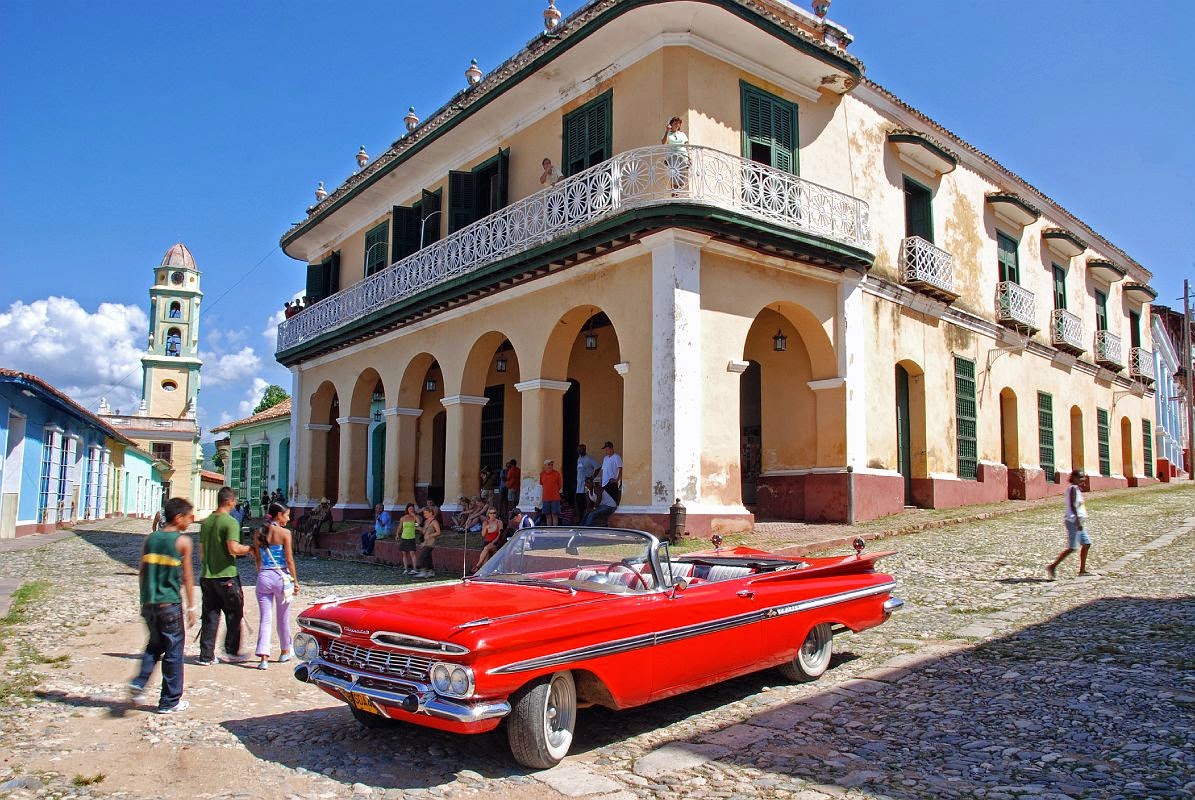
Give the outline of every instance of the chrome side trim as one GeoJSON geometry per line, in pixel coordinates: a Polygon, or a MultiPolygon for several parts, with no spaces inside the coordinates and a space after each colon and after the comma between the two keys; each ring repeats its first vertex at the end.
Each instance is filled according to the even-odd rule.
{"type": "Polygon", "coordinates": [[[583,647],[526,660],[489,670],[490,674],[508,674],[564,665],[568,663],[619,654],[634,650],[712,633],[781,616],[820,608],[889,592],[896,586],[895,580],[883,584],[784,605],[761,609],[721,619],[654,633],[583,647]]]}
{"type": "Polygon", "coordinates": [[[424,684],[412,684],[413,692],[403,693],[359,685],[361,680],[378,680],[375,676],[335,665],[336,670],[350,675],[353,680],[349,681],[327,673],[318,659],[308,664],[300,665],[309,669],[307,682],[333,689],[342,694],[355,693],[363,695],[381,703],[402,708],[409,711],[463,723],[472,723],[507,716],[512,709],[507,701],[485,701],[473,703],[450,700],[439,696],[424,684]]]}

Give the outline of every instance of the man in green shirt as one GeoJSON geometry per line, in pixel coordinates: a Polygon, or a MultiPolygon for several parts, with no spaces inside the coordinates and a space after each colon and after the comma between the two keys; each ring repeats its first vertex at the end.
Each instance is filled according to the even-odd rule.
{"type": "Polygon", "coordinates": [[[250,553],[250,548],[240,542],[240,525],[230,513],[236,505],[238,499],[235,490],[227,486],[220,489],[217,496],[217,509],[203,521],[200,531],[200,558],[203,569],[200,585],[202,600],[202,618],[199,665],[216,664],[215,649],[221,615],[224,616],[226,628],[224,645],[226,654],[224,660],[235,664],[249,658],[240,654],[244,599],[235,558],[250,553]]]}
{"type": "Polygon", "coordinates": [[[193,604],[192,541],[184,532],[194,519],[192,504],[184,498],[174,497],[167,500],[163,510],[164,528],[152,531],[143,546],[139,572],[141,612],[149,631],[149,638],[143,655],[139,674],[129,683],[132,700],[140,699],[158,661],[162,664],[162,681],[158,713],[172,713],[184,711],[190,705],[183,699],[183,659],[185,639],[184,616],[186,628],[195,624],[196,612],[193,604]]]}

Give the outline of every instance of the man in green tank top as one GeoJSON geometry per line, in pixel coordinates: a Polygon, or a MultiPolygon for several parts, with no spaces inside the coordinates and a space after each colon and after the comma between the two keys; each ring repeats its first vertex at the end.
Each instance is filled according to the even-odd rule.
{"type": "Polygon", "coordinates": [[[197,611],[193,602],[192,541],[184,532],[194,519],[192,504],[184,498],[167,499],[162,512],[167,524],[161,529],[153,531],[143,545],[139,573],[141,612],[149,631],[148,643],[142,656],[140,672],[130,683],[130,693],[133,700],[140,700],[157,661],[162,664],[162,682],[158,713],[173,713],[185,710],[189,704],[183,699],[183,658],[186,627],[192,627],[197,620],[197,611]]]}

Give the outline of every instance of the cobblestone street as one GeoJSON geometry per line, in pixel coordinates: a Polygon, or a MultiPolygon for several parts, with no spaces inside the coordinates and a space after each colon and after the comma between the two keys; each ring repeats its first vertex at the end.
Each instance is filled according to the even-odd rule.
{"type": "MultiPolygon", "coordinates": [[[[234,665],[195,666],[196,643],[188,642],[187,713],[161,717],[125,701],[125,687],[145,638],[137,610],[135,565],[146,523],[116,522],[47,545],[0,555],[0,583],[26,586],[0,630],[0,796],[22,797],[385,798],[407,797],[602,798],[936,798],[1180,798],[1195,791],[1195,488],[1183,485],[1088,497],[1094,576],[1076,578],[1077,558],[1063,563],[1056,582],[1046,582],[1044,567],[1065,544],[1057,505],[871,543],[871,549],[896,549],[880,566],[898,579],[906,606],[881,628],[836,639],[833,667],[816,683],[790,686],[771,670],[630,711],[582,710],[571,756],[554,770],[532,774],[510,760],[504,732],[465,738],[409,726],[380,732],[359,727],[345,706],[292,679],[288,665],[272,664],[266,672],[234,665]]],[[[333,592],[342,595],[406,583],[389,567],[302,558],[297,565],[306,601],[333,592]]],[[[245,574],[247,619],[256,630],[257,609],[245,574]]]]}

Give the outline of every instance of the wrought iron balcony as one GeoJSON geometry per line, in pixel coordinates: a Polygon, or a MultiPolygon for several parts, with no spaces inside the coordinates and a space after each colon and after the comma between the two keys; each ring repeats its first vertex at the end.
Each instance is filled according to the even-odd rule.
{"type": "Polygon", "coordinates": [[[1035,303],[1033,293],[1010,280],[997,284],[996,301],[996,313],[997,321],[1007,326],[1030,333],[1036,332],[1038,328],[1035,320],[1035,303]]]}
{"type": "Polygon", "coordinates": [[[1082,340],[1082,325],[1081,320],[1078,316],[1063,309],[1054,309],[1051,316],[1051,342],[1056,348],[1079,355],[1085,350],[1082,340]]]}
{"type": "Polygon", "coordinates": [[[911,236],[902,240],[902,280],[904,284],[949,303],[958,297],[953,284],[953,255],[918,236],[911,236]]]}
{"type": "Polygon", "coordinates": [[[664,145],[626,151],[495,212],[319,302],[278,325],[278,351],[287,350],[413,296],[503,260],[576,233],[603,220],[634,209],[678,203],[702,205],[790,228],[802,233],[860,250],[870,248],[869,209],[867,202],[756,162],[710,148],[694,146],[675,147],[664,145]]]}
{"type": "Polygon", "coordinates": [[[1124,368],[1124,363],[1122,351],[1122,342],[1120,338],[1105,330],[1096,331],[1094,343],[1095,360],[1098,365],[1118,371],[1124,368]]]}
{"type": "Polygon", "coordinates": [[[1140,347],[1132,347],[1129,352],[1129,371],[1131,377],[1144,381],[1153,382],[1155,378],[1155,372],[1153,356],[1152,352],[1140,347]]]}

